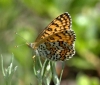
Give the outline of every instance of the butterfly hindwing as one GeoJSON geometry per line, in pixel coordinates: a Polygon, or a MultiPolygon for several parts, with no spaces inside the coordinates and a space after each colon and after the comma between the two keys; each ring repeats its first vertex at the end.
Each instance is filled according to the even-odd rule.
{"type": "Polygon", "coordinates": [[[72,57],[75,53],[75,49],[74,49],[73,45],[69,45],[65,42],[61,41],[59,42],[47,42],[40,44],[36,51],[38,52],[36,53],[38,53],[40,57],[44,57],[50,60],[59,61],[59,60],[62,61],[67,60],[72,57]]]}

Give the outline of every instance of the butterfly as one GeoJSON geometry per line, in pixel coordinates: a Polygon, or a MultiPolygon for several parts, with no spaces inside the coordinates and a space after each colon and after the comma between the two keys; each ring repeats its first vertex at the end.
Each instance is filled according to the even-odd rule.
{"type": "Polygon", "coordinates": [[[76,35],[74,31],[71,29],[72,23],[71,16],[67,13],[69,12],[66,12],[60,15],[51,22],[38,36],[34,43],[27,44],[34,50],[35,50],[36,54],[41,57],[44,57],[50,60],[57,61],[64,61],[70,59],[75,53],[75,47],[74,49],[75,45],[76,35]]]}

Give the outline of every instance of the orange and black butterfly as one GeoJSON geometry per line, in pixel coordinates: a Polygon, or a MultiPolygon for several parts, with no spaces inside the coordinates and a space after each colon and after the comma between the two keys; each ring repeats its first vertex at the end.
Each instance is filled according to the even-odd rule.
{"type": "Polygon", "coordinates": [[[75,53],[75,41],[76,37],[75,33],[71,28],[72,23],[71,16],[66,12],[60,15],[51,22],[39,35],[34,43],[30,43],[29,45],[32,49],[36,51],[36,55],[37,53],[40,57],[44,57],[50,60],[59,61],[63,61],[67,60],[72,57],[75,53]]]}

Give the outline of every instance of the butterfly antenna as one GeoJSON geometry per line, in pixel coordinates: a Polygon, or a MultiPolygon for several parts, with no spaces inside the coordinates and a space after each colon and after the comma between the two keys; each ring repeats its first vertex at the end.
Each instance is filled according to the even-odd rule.
{"type": "Polygon", "coordinates": [[[22,45],[17,45],[15,46],[16,48],[27,44],[20,44],[22,45]]]}
{"type": "Polygon", "coordinates": [[[29,47],[29,45],[28,41],[16,32],[15,34],[21,37],[26,43],[24,44],[18,45],[14,47],[24,46],[22,45],[28,45],[29,47]]]}
{"type": "Polygon", "coordinates": [[[26,39],[21,36],[16,32],[15,34],[19,36],[26,42],[27,41],[28,42],[26,39]]]}

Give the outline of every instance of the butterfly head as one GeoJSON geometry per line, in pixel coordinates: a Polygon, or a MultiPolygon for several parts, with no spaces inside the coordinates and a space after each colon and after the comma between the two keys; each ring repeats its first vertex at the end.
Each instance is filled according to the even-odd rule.
{"type": "Polygon", "coordinates": [[[28,44],[30,43],[26,43],[30,48],[34,49],[35,48],[35,44],[33,43],[28,44]]]}

